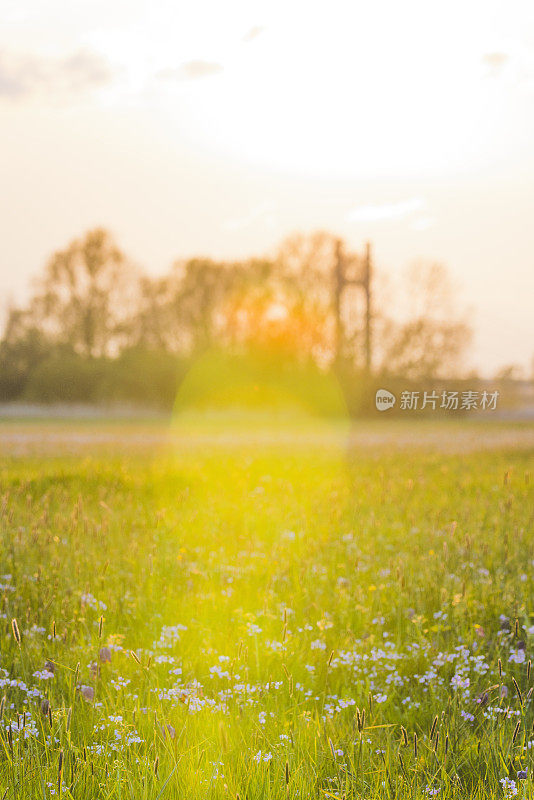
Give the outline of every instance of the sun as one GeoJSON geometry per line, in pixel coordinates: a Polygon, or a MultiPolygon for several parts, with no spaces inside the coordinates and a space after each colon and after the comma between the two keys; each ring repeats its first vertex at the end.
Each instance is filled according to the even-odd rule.
{"type": "Polygon", "coordinates": [[[421,3],[399,4],[388,2],[379,7],[334,3],[327,16],[312,9],[305,14],[289,9],[282,19],[274,17],[258,39],[245,47],[211,48],[209,59],[220,57],[221,72],[186,88],[180,84],[167,94],[168,112],[176,125],[186,125],[194,141],[239,161],[269,169],[332,177],[416,175],[470,165],[489,136],[486,128],[495,114],[481,58],[490,37],[478,12],[463,8],[453,3],[448,14],[439,15],[421,3]]]}
{"type": "Polygon", "coordinates": [[[327,8],[298,2],[244,3],[238,0],[222,5],[206,0],[181,15],[174,4],[164,2],[146,8],[134,26],[92,32],[89,42],[124,67],[123,86],[131,101],[146,106],[146,112],[160,121],[179,148],[186,137],[191,144],[247,166],[254,165],[265,170],[332,178],[416,177],[472,168],[485,161],[495,145],[503,126],[502,95],[496,76],[504,62],[487,61],[488,53],[509,52],[515,45],[498,26],[491,3],[453,1],[439,6],[415,0],[401,4],[392,0],[368,4],[333,1],[327,8]]]}

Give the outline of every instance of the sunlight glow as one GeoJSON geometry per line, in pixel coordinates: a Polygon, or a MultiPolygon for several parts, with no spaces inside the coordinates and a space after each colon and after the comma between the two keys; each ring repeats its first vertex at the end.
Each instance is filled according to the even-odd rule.
{"type": "MultiPolygon", "coordinates": [[[[496,35],[485,5],[452,3],[444,14],[424,3],[397,4],[389,2],[364,6],[334,3],[327,14],[295,4],[283,12],[280,4],[275,3],[263,30],[252,41],[236,42],[236,18],[217,16],[217,25],[207,31],[189,20],[187,42],[177,49],[173,29],[158,30],[157,49],[148,45],[146,37],[131,37],[130,74],[139,76],[141,63],[147,80],[146,90],[152,101],[197,143],[243,162],[260,164],[267,168],[329,176],[421,173],[429,170],[464,169],[486,157],[500,136],[499,107],[503,101],[500,79],[508,66],[498,44],[504,44],[508,54],[515,44],[496,35]],[[189,57],[203,60],[207,68],[188,84],[179,66],[189,64],[189,57]]],[[[203,3],[197,13],[211,13],[213,5],[203,3]]],[[[110,50],[118,52],[115,40],[110,50]]]]}

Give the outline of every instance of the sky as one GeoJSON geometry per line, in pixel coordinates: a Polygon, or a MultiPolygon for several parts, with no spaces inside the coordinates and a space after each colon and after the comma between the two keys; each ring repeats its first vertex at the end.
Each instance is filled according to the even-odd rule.
{"type": "Polygon", "coordinates": [[[229,258],[269,254],[288,233],[326,229],[340,235],[356,250],[371,240],[376,267],[397,282],[413,260],[439,261],[448,267],[457,291],[458,308],[464,310],[475,332],[469,363],[487,377],[513,362],[531,374],[534,349],[534,3],[487,0],[388,0],[312,3],[295,0],[76,0],[2,0],[0,43],[0,286],[2,303],[23,302],[50,254],[96,224],[111,229],[120,245],[148,274],[163,274],[175,259],[195,255],[229,258]]]}

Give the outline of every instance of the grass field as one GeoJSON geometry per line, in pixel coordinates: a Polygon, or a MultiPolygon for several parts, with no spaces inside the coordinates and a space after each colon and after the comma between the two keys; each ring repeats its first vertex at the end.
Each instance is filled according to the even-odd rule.
{"type": "Polygon", "coordinates": [[[0,618],[0,798],[170,798],[453,798],[532,797],[534,745],[531,658],[534,647],[533,427],[462,423],[437,426],[361,426],[346,447],[341,434],[265,435],[215,437],[196,426],[197,438],[165,437],[158,426],[84,425],[13,421],[0,426],[1,458],[0,618]]]}

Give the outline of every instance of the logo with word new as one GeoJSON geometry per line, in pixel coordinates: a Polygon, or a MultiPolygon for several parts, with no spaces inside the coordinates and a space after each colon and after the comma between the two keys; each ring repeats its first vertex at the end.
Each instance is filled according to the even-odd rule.
{"type": "Polygon", "coordinates": [[[387,390],[383,389],[379,389],[376,393],[375,400],[375,404],[378,411],[385,411],[392,408],[395,405],[396,399],[395,395],[387,390]]]}

